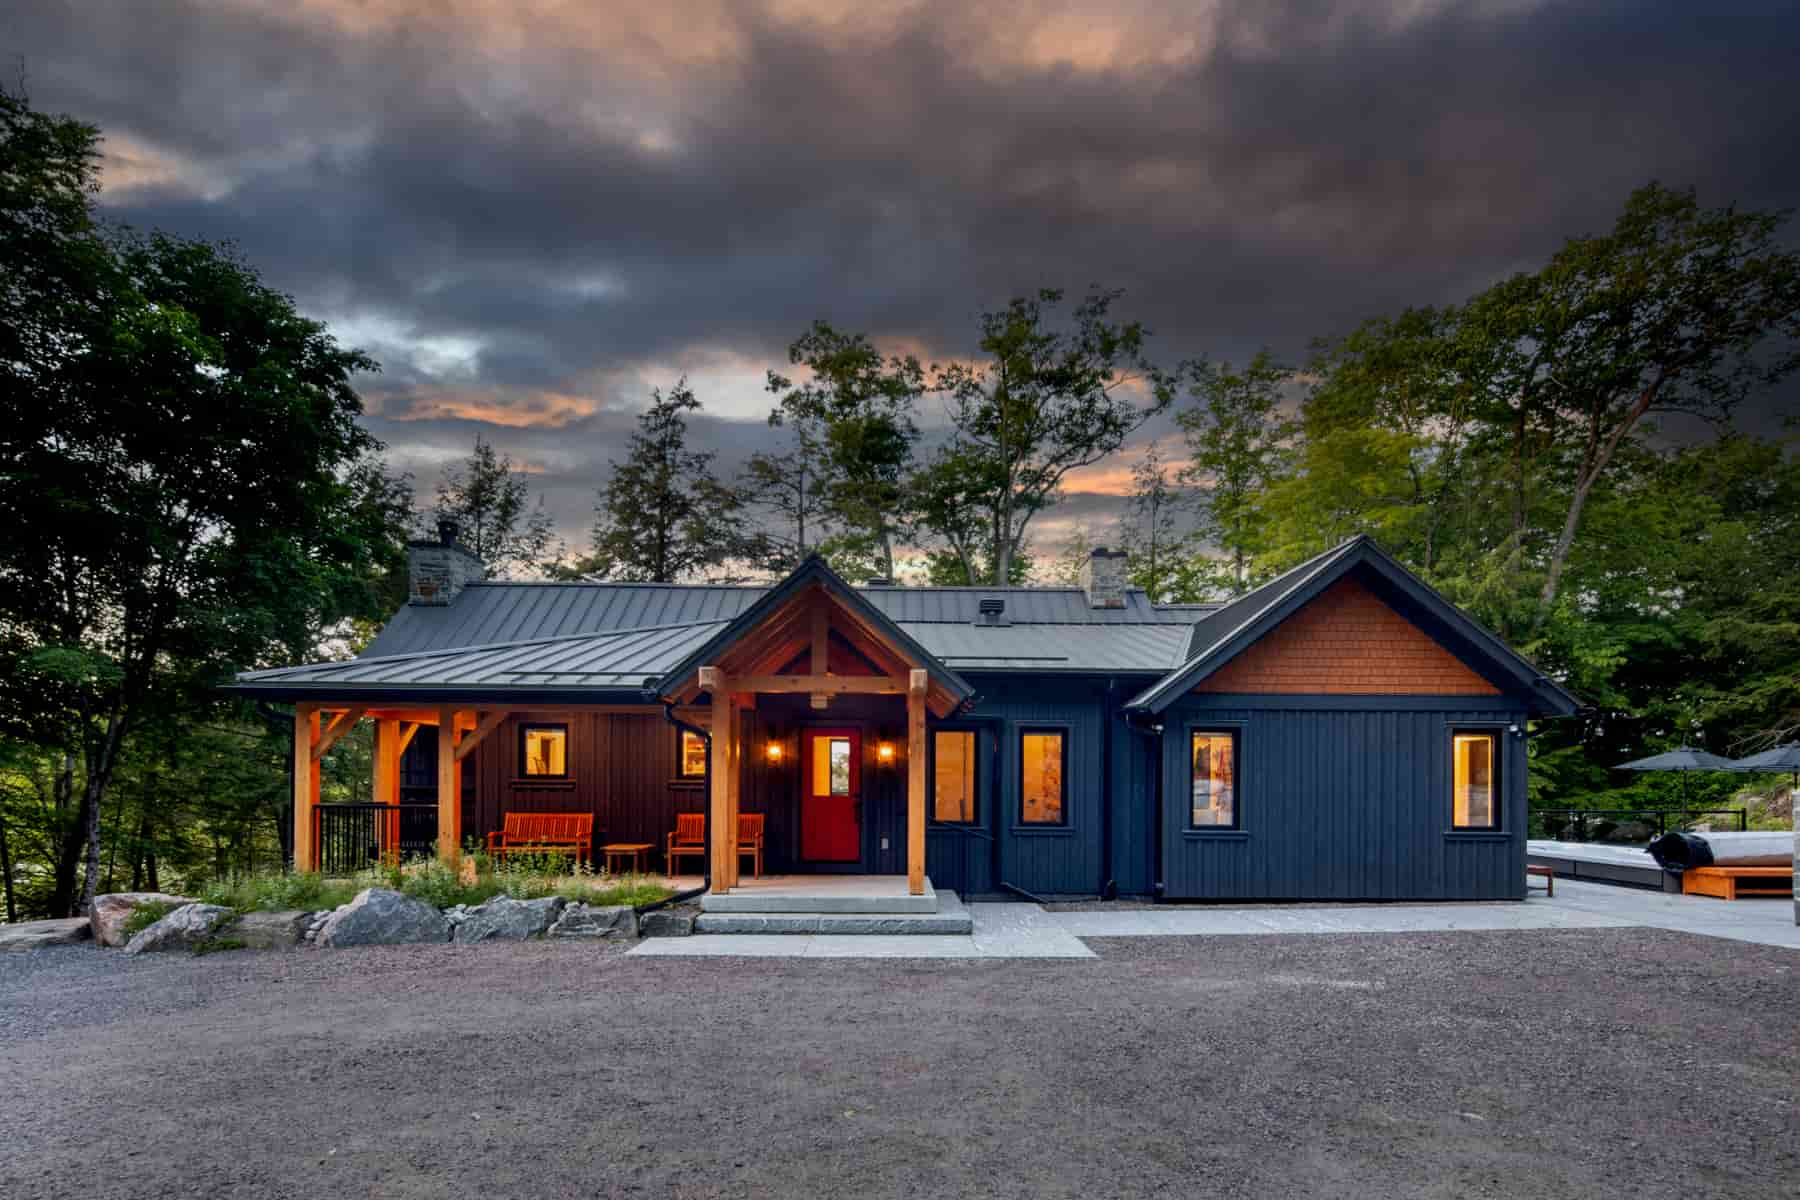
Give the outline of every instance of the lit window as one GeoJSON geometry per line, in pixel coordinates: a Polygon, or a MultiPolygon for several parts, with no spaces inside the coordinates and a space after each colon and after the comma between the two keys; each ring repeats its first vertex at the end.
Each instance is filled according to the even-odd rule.
{"type": "Polygon", "coordinates": [[[1062,824],[1065,820],[1064,778],[1065,774],[1065,735],[1059,731],[1026,731],[1021,733],[1021,822],[1027,824],[1062,824]]]}
{"type": "Polygon", "coordinates": [[[678,775],[683,778],[699,778],[705,775],[707,767],[707,745],[702,737],[690,731],[682,730],[680,736],[678,775]]]}
{"type": "Polygon", "coordinates": [[[1235,827],[1237,823],[1236,752],[1235,735],[1229,732],[1194,731],[1191,736],[1191,824],[1195,827],[1235,827]]]}
{"type": "Polygon", "coordinates": [[[521,747],[522,775],[529,777],[562,777],[567,775],[567,725],[526,725],[521,727],[521,747]]]}
{"type": "Polygon", "coordinates": [[[851,738],[835,736],[821,736],[813,739],[812,795],[817,796],[846,796],[851,794],[851,738]]]}
{"type": "Polygon", "coordinates": [[[1453,733],[1453,828],[1494,829],[1499,827],[1496,761],[1496,737],[1493,733],[1453,733]]]}
{"type": "Polygon", "coordinates": [[[976,821],[976,732],[960,730],[940,730],[933,733],[934,820],[938,822],[969,823],[976,821]]]}

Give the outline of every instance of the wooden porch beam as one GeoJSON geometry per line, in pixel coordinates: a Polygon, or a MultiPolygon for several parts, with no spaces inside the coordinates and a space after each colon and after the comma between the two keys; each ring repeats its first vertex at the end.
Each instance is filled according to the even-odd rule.
{"type": "MultiPolygon", "coordinates": [[[[371,788],[372,799],[377,804],[395,806],[400,800],[399,767],[403,744],[398,719],[378,718],[375,722],[371,788]]],[[[377,844],[384,862],[397,862],[399,854],[398,834],[399,816],[397,809],[377,810],[375,817],[377,844]]]]}
{"type": "Polygon", "coordinates": [[[913,670],[907,697],[908,730],[907,741],[907,869],[909,894],[921,896],[924,892],[926,840],[926,770],[927,760],[925,695],[928,685],[928,671],[913,670]]]}
{"type": "Polygon", "coordinates": [[[734,677],[731,685],[736,689],[748,692],[782,694],[786,693],[841,694],[904,694],[906,684],[898,677],[880,676],[793,675],[759,675],[734,677]]]}
{"type": "Polygon", "coordinates": [[[315,815],[319,799],[319,764],[314,748],[319,740],[320,721],[317,705],[297,702],[294,713],[293,750],[293,826],[292,841],[295,868],[298,872],[319,870],[318,849],[315,839],[315,815]]]}
{"type": "Polygon", "coordinates": [[[459,763],[464,759],[503,722],[511,715],[510,710],[501,709],[486,712],[472,731],[460,739],[455,752],[455,758],[459,763]]]}
{"type": "Polygon", "coordinates": [[[321,735],[316,739],[311,753],[314,761],[319,761],[346,733],[350,731],[368,710],[364,707],[352,707],[338,713],[321,735]]]}
{"type": "Polygon", "coordinates": [[[717,667],[701,667],[699,678],[712,697],[711,758],[709,766],[710,810],[709,815],[710,871],[712,891],[723,894],[730,890],[729,861],[736,848],[732,845],[730,777],[735,764],[733,750],[735,723],[731,697],[724,674],[717,667]]]}
{"type": "Polygon", "coordinates": [[[456,754],[458,713],[454,707],[447,706],[440,710],[437,755],[438,858],[447,863],[454,862],[460,853],[461,835],[461,806],[460,763],[456,754]]]}
{"type": "Polygon", "coordinates": [[[415,721],[404,722],[399,736],[397,754],[403,754],[424,723],[415,721]]]}

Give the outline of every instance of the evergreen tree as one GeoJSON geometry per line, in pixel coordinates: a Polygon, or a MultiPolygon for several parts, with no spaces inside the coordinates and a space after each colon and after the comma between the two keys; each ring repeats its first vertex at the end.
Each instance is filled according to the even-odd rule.
{"type": "Polygon", "coordinates": [[[553,532],[553,522],[541,499],[532,506],[527,478],[515,470],[511,458],[499,452],[478,433],[471,454],[460,464],[447,468],[436,488],[436,502],[426,523],[434,529],[438,519],[454,519],[459,527],[459,540],[485,563],[490,573],[501,576],[548,574],[563,551],[553,532]]]}

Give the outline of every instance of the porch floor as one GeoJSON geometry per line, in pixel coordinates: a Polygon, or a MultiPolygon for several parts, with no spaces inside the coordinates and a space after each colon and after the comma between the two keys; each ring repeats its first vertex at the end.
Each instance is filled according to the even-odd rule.
{"type": "Polygon", "coordinates": [[[727,895],[708,893],[701,898],[702,910],[709,913],[763,914],[782,913],[845,914],[927,914],[939,912],[939,900],[929,878],[925,880],[923,895],[910,895],[905,875],[766,875],[760,878],[743,877],[727,895]]]}

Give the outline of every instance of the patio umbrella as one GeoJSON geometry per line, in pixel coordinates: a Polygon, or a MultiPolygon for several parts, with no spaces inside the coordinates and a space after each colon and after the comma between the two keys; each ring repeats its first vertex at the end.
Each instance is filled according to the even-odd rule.
{"type": "MultiPolygon", "coordinates": [[[[1710,771],[1724,771],[1738,769],[1733,762],[1700,749],[1683,746],[1671,751],[1618,765],[1616,769],[1639,771],[1673,771],[1677,772],[1710,771]]],[[[1682,801],[1684,808],[1687,800],[1685,776],[1682,783],[1682,801]]]]}
{"type": "Polygon", "coordinates": [[[1796,788],[1800,791],[1800,741],[1778,746],[1764,752],[1731,762],[1728,768],[1742,772],[1776,772],[1785,770],[1792,773],[1796,788]]]}

